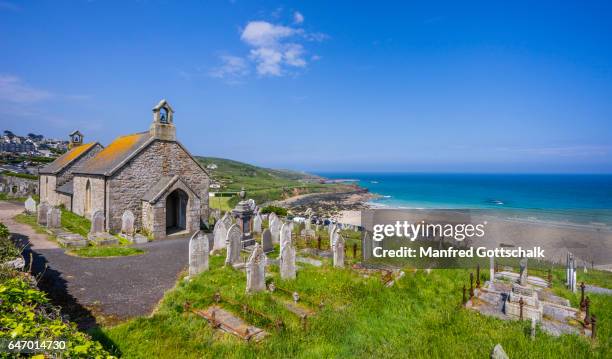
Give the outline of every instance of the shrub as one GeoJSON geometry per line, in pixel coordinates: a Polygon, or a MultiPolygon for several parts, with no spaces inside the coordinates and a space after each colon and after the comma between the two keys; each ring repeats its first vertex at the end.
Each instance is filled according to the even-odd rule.
{"type": "Polygon", "coordinates": [[[263,208],[261,212],[263,214],[270,213],[274,213],[278,215],[279,216],[287,216],[288,212],[287,213],[287,209],[281,207],[275,206],[271,206],[271,205],[263,208]]]}
{"type": "Polygon", "coordinates": [[[66,349],[63,353],[66,357],[107,358],[113,357],[103,349],[101,344],[93,340],[87,335],[78,331],[74,323],[65,322],[61,317],[58,309],[50,305],[45,293],[38,290],[20,278],[16,277],[5,281],[0,285],[0,338],[53,340],[54,339],[66,339],[66,349]]]}
{"type": "Polygon", "coordinates": [[[14,244],[10,239],[9,236],[10,233],[8,229],[4,224],[0,223],[0,263],[12,260],[19,256],[21,252],[14,244]]]}

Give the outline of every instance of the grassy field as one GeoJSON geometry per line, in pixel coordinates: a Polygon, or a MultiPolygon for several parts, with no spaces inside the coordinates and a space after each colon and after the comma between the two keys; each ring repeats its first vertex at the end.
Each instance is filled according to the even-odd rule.
{"type": "MultiPolygon", "coordinates": [[[[364,277],[349,269],[332,268],[329,262],[319,268],[301,263],[296,281],[281,281],[276,265],[271,267],[271,278],[278,287],[299,292],[305,303],[326,303],[321,310],[312,304],[303,304],[318,313],[309,319],[307,330],[303,329],[299,318],[283,307],[290,297],[280,291],[245,295],[245,273],[223,267],[224,255],[211,256],[211,269],[189,282],[179,281],[177,287],[166,295],[156,312],[150,317],[138,318],[114,327],[100,329],[93,333],[106,347],[127,358],[147,357],[156,358],[207,358],[222,357],[245,358],[267,357],[334,358],[359,357],[461,358],[488,357],[494,344],[501,343],[511,358],[609,358],[611,353],[612,301],[608,295],[590,295],[593,311],[599,318],[598,340],[568,335],[556,338],[539,331],[534,342],[529,337],[530,323],[495,319],[461,307],[461,287],[468,281],[469,269],[438,269],[428,273],[405,268],[407,275],[390,288],[383,287],[379,276],[364,277]],[[231,335],[212,330],[205,320],[185,310],[184,305],[189,302],[193,308],[205,308],[212,304],[214,292],[243,304],[247,304],[274,320],[279,319],[285,323],[284,330],[276,330],[268,319],[250,314],[244,315],[241,307],[222,302],[223,307],[270,332],[270,336],[259,344],[245,342],[231,335]]],[[[561,269],[554,269],[554,292],[569,298],[575,307],[580,296],[563,289],[561,269]]],[[[579,280],[608,282],[610,274],[593,271],[579,274],[579,280]]],[[[352,253],[347,256],[352,262],[352,253]]]]}
{"type": "Polygon", "coordinates": [[[106,257],[129,256],[143,254],[145,250],[138,248],[123,246],[90,246],[76,249],[70,251],[70,254],[79,256],[84,257],[106,257]]]}

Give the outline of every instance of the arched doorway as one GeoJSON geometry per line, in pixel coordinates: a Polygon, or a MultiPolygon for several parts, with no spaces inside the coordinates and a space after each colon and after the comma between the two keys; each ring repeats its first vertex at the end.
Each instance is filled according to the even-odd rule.
{"type": "Polygon", "coordinates": [[[176,189],[166,197],[166,233],[167,235],[187,229],[186,218],[188,195],[180,189],[176,189]]]}

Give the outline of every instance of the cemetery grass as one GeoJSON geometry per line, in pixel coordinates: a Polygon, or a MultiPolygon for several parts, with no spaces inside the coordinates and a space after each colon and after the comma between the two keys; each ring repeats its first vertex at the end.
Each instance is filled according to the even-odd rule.
{"type": "Polygon", "coordinates": [[[68,252],[69,254],[78,256],[83,257],[94,258],[107,257],[130,256],[143,254],[144,250],[137,248],[125,246],[88,246],[81,248],[75,249],[68,252]]]}
{"type": "Polygon", "coordinates": [[[56,237],[48,232],[47,232],[46,228],[42,226],[37,223],[37,216],[32,214],[20,213],[12,218],[17,222],[28,225],[35,230],[36,233],[43,234],[47,235],[47,238],[52,241],[56,241],[56,237]]]}
{"type": "MultiPolygon", "coordinates": [[[[308,329],[303,331],[299,318],[285,309],[282,303],[291,299],[278,290],[274,293],[245,294],[245,273],[223,267],[224,255],[211,256],[211,268],[189,282],[179,281],[176,288],[167,294],[153,315],[135,319],[113,327],[98,329],[92,333],[106,344],[106,348],[128,358],[145,357],[172,357],[176,358],[227,357],[244,358],[267,357],[360,357],[461,358],[488,357],[495,344],[500,343],[510,357],[564,358],[611,357],[610,338],[612,334],[612,300],[604,295],[591,295],[593,312],[599,317],[598,340],[594,342],[587,338],[570,335],[555,338],[539,331],[534,342],[529,337],[529,321],[502,321],[461,307],[461,287],[468,282],[469,269],[437,269],[428,274],[423,271],[406,271],[406,275],[391,288],[385,288],[378,277],[365,278],[349,269],[334,269],[327,262],[321,269],[302,263],[296,281],[280,281],[277,267],[272,266],[272,279],[278,287],[299,292],[303,302],[326,303],[321,310],[307,304],[318,313],[308,320],[308,329]],[[272,329],[266,319],[252,315],[243,316],[241,308],[222,302],[222,306],[251,323],[270,331],[270,336],[260,343],[247,343],[232,335],[212,330],[207,321],[185,310],[185,303],[190,303],[193,308],[202,309],[213,304],[213,294],[218,291],[223,296],[248,305],[274,319],[282,319],[286,328],[280,332],[272,329]]],[[[560,290],[576,305],[579,300],[579,295],[560,290]]],[[[560,271],[555,273],[555,287],[563,286],[560,271]]]]}
{"type": "Polygon", "coordinates": [[[61,219],[61,223],[62,227],[69,231],[80,235],[86,238],[91,228],[91,221],[84,217],[78,215],[72,212],[67,210],[63,207],[61,207],[62,216],[61,219]]]}

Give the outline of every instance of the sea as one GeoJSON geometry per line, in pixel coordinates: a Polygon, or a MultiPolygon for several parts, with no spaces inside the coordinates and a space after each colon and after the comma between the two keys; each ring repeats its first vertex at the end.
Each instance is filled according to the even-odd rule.
{"type": "Polygon", "coordinates": [[[328,173],[316,173],[326,178],[351,180],[379,196],[370,202],[370,206],[386,208],[463,209],[479,209],[502,210],[510,216],[519,216],[536,220],[547,220],[567,222],[612,224],[612,175],[604,174],[466,174],[389,173],[326,172],[328,173]]]}

